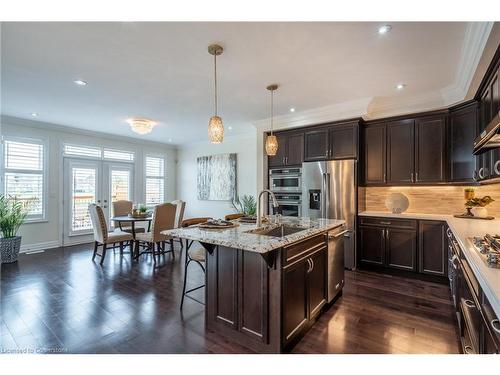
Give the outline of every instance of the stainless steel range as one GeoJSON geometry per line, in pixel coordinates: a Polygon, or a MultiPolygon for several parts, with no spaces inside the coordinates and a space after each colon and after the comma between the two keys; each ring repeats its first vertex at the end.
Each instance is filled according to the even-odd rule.
{"type": "Polygon", "coordinates": [[[469,240],[473,246],[478,252],[483,260],[487,265],[489,267],[496,268],[500,269],[500,235],[493,235],[487,234],[483,237],[477,237],[469,238],[469,240]]]}

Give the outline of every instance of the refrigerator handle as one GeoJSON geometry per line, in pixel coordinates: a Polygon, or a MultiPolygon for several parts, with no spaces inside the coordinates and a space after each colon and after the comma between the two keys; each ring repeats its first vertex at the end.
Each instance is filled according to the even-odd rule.
{"type": "Polygon", "coordinates": [[[327,175],[326,173],[322,173],[322,180],[321,199],[321,218],[325,218],[326,210],[326,181],[327,175]]]}
{"type": "Polygon", "coordinates": [[[326,191],[325,210],[325,218],[329,220],[330,204],[331,184],[331,177],[330,173],[327,173],[326,176],[327,176],[326,181],[326,191]]]}

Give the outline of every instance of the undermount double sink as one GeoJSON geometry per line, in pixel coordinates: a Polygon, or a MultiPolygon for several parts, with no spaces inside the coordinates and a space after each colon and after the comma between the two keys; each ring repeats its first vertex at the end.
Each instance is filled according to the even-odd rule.
{"type": "Polygon", "coordinates": [[[274,225],[272,226],[262,227],[247,231],[245,233],[276,237],[282,237],[310,229],[308,228],[300,227],[283,224],[277,225],[279,226],[274,225]]]}

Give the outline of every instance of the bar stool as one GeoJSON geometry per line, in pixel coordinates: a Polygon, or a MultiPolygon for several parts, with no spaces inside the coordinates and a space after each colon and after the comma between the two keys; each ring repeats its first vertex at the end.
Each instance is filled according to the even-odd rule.
{"type": "MultiPolygon", "coordinates": [[[[204,283],[196,287],[186,290],[188,273],[188,267],[191,262],[194,262],[200,266],[205,275],[205,249],[202,247],[196,247],[195,249],[191,249],[191,248],[195,240],[186,240],[186,249],[185,256],[184,273],[183,288],[180,307],[180,310],[182,310],[185,297],[189,298],[199,303],[204,305],[205,303],[189,295],[192,292],[205,287],[204,283]]],[[[202,218],[196,218],[184,220],[181,224],[182,227],[185,228],[203,223],[212,218],[204,217],[202,218]]]]}
{"type": "Polygon", "coordinates": [[[225,219],[226,221],[235,220],[240,218],[246,215],[239,213],[235,213],[237,214],[229,214],[225,215],[225,219]]]}

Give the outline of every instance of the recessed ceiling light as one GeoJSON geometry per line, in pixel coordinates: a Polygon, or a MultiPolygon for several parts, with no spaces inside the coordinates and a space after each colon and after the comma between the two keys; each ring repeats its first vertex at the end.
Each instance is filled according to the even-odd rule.
{"type": "Polygon", "coordinates": [[[291,107],[293,108],[290,108],[290,112],[293,112],[291,113],[295,112],[295,108],[291,107]]]}
{"type": "Polygon", "coordinates": [[[400,83],[396,85],[396,89],[401,90],[405,88],[406,84],[402,83],[400,83]]]}
{"type": "Polygon", "coordinates": [[[74,83],[81,86],[86,86],[87,84],[87,82],[82,80],[74,80],[74,83]]]}
{"type": "Polygon", "coordinates": [[[390,25],[384,25],[380,27],[379,26],[378,33],[381,34],[387,34],[390,30],[391,32],[392,26],[390,25]]]}
{"type": "Polygon", "coordinates": [[[38,113],[31,113],[31,116],[34,117],[38,117],[38,113]]]}
{"type": "Polygon", "coordinates": [[[228,126],[228,130],[232,130],[233,129],[232,126],[228,126]]]}
{"type": "Polygon", "coordinates": [[[170,138],[169,137],[168,142],[172,142],[172,138],[170,138]]]}

